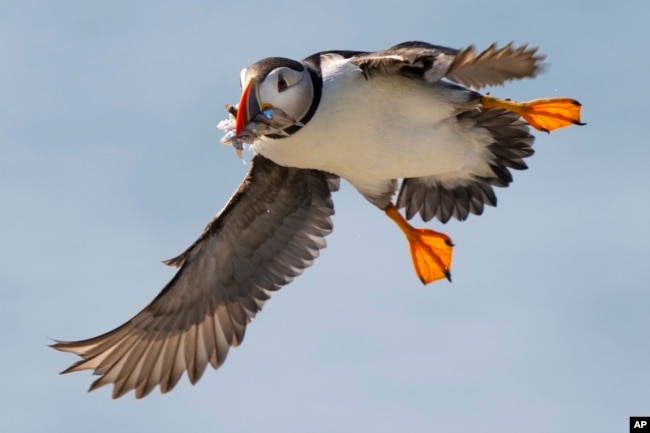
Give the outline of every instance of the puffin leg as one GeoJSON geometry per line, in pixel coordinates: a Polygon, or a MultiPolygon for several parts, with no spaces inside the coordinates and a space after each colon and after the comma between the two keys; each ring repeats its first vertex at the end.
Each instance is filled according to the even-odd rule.
{"type": "Polygon", "coordinates": [[[453,244],[450,238],[446,235],[427,228],[416,228],[410,225],[406,220],[399,212],[397,208],[392,203],[384,210],[386,215],[394,221],[402,231],[408,240],[412,260],[416,273],[424,285],[446,277],[451,282],[451,276],[450,269],[452,257],[452,250],[453,244]]]}
{"type": "Polygon", "coordinates": [[[485,108],[501,108],[518,114],[522,117],[533,127],[538,130],[545,132],[549,132],[556,129],[574,124],[579,125],[585,125],[580,120],[580,114],[581,104],[576,100],[569,98],[551,98],[537,99],[526,102],[515,102],[491,97],[484,95],[481,99],[481,105],[485,108]]]}

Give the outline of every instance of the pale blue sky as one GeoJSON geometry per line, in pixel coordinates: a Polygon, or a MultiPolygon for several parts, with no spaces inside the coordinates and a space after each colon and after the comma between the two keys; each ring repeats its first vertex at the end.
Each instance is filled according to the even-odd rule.
{"type": "Polygon", "coordinates": [[[650,286],[649,279],[650,151],[647,137],[650,57],[649,5],[641,1],[595,2],[448,1],[430,2],[404,0],[397,2],[189,2],[190,6],[172,2],[0,1],[0,240],[0,317],[2,332],[0,432],[212,431],[217,432],[467,432],[626,432],[629,415],[650,415],[650,286]],[[78,339],[95,336],[127,320],[157,294],[174,271],[159,263],[188,247],[236,188],[246,171],[214,126],[226,115],[223,105],[238,102],[240,69],[267,55],[300,58],[324,49],[374,50],[416,39],[453,47],[529,42],[548,55],[547,74],[490,91],[496,96],[517,99],[571,95],[582,102],[585,125],[539,135],[529,171],[517,172],[512,187],[497,191],[500,205],[477,217],[441,228],[456,241],[452,284],[440,282],[424,288],[413,273],[405,241],[395,225],[346,184],[336,196],[335,230],[319,260],[293,283],[276,294],[249,327],[243,346],[232,351],[220,371],[209,370],[194,388],[184,378],[173,392],[136,401],[131,394],[113,402],[108,387],[87,395],[92,376],[87,373],[58,376],[76,357],[48,349],[49,338],[78,339]]]}

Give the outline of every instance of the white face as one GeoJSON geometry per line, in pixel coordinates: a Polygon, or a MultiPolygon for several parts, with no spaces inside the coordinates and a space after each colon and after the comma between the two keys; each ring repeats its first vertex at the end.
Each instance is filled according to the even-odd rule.
{"type": "MultiPolygon", "coordinates": [[[[271,71],[259,85],[259,99],[262,104],[271,106],[279,109],[283,111],[294,119],[299,120],[304,117],[312,103],[314,95],[313,85],[310,74],[306,69],[299,71],[286,67],[280,67],[271,71]]],[[[242,78],[246,80],[246,72],[242,70],[242,78]]]]}

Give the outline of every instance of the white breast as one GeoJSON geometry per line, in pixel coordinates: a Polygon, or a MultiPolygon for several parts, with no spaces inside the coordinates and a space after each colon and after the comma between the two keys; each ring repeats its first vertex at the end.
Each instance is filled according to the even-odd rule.
{"type": "Polygon", "coordinates": [[[421,81],[400,76],[379,75],[366,79],[356,67],[344,60],[326,63],[331,66],[323,72],[323,91],[318,109],[308,124],[290,137],[274,140],[266,137],[254,144],[254,150],[282,165],[323,170],[339,175],[363,191],[392,179],[411,177],[438,176],[442,179],[466,179],[472,175],[489,175],[491,171],[487,163],[489,156],[486,147],[492,140],[485,130],[457,121],[458,107],[467,107],[467,93],[439,84],[427,84],[421,81]]]}

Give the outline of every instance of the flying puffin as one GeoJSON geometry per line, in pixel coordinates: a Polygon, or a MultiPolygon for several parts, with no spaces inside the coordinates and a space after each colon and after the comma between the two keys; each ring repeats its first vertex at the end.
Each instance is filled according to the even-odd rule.
{"type": "Polygon", "coordinates": [[[237,106],[226,106],[231,116],[218,126],[226,132],[222,142],[232,145],[240,156],[244,145],[249,145],[254,153],[248,174],[233,196],[186,252],[163,263],[180,269],[150,304],[120,327],[97,337],[80,341],[58,341],[51,347],[83,358],[62,373],[89,370],[100,376],[89,390],[113,383],[113,399],[134,389],[137,399],[146,396],[158,385],[163,394],[171,390],[186,371],[192,384],[199,380],[209,363],[216,369],[223,363],[230,348],[242,343],[247,325],[274,292],[284,286],[314,261],[332,229],[333,202],[330,194],[338,189],[340,177],[352,184],[360,194],[391,218],[406,236],[417,275],[424,284],[450,276],[453,243],[447,235],[432,230],[413,227],[406,221],[418,213],[425,222],[435,218],[444,223],[452,217],[463,221],[470,213],[480,215],[485,205],[496,206],[494,187],[505,187],[513,180],[509,169],[527,169],[523,159],[533,154],[530,126],[545,132],[580,122],[580,103],[570,98],[540,99],[522,103],[497,98],[477,92],[481,87],[499,85],[506,81],[536,76],[545,57],[525,45],[515,48],[512,43],[498,50],[494,44],[478,55],[473,47],[459,50],[418,42],[405,42],[379,52],[345,51],[318,52],[300,61],[277,57],[266,58],[244,69],[241,74],[242,96],[237,106]]]}

